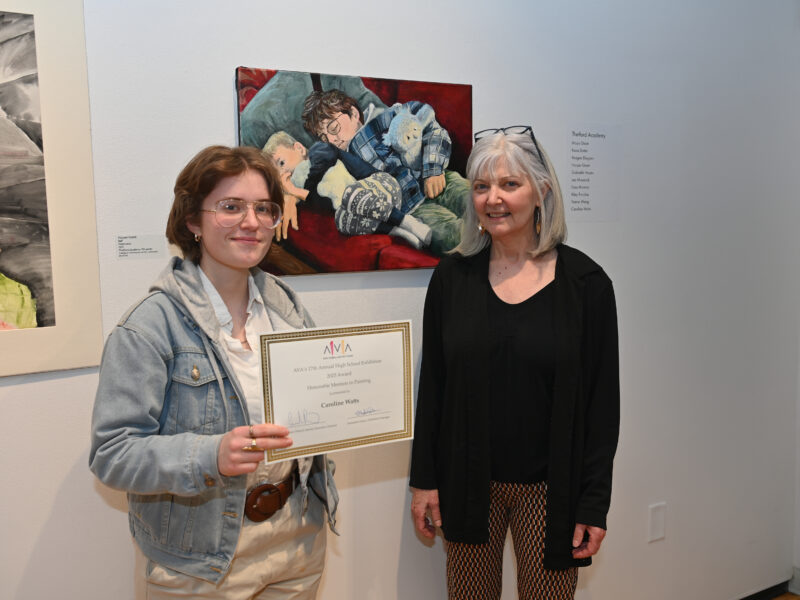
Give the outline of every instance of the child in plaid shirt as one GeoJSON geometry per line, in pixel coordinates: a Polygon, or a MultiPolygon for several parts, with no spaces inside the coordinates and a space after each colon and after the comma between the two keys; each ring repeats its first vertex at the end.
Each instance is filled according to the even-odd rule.
{"type": "Polygon", "coordinates": [[[318,142],[308,149],[286,132],[280,131],[271,136],[262,150],[273,158],[281,174],[282,186],[286,195],[284,199],[284,220],[279,231],[286,238],[290,222],[294,229],[298,230],[296,202],[303,201],[323,209],[333,209],[337,229],[345,235],[360,235],[372,233],[383,233],[399,237],[418,250],[431,242],[431,228],[409,215],[404,214],[398,210],[402,199],[400,187],[391,175],[379,171],[359,158],[328,143],[318,142]]]}
{"type": "Polygon", "coordinates": [[[304,127],[313,135],[323,141],[354,154],[377,169],[390,174],[396,179],[402,191],[402,202],[399,210],[405,214],[411,214],[432,229],[431,250],[440,255],[456,246],[460,240],[461,222],[465,204],[471,200],[468,182],[456,172],[446,170],[451,152],[451,143],[449,133],[433,118],[424,128],[422,138],[422,169],[419,178],[401,159],[398,153],[384,142],[384,138],[394,117],[403,110],[415,115],[423,111],[434,111],[429,105],[416,101],[412,101],[383,109],[369,105],[363,117],[355,100],[338,90],[314,91],[305,100],[302,116],[304,127]]]}

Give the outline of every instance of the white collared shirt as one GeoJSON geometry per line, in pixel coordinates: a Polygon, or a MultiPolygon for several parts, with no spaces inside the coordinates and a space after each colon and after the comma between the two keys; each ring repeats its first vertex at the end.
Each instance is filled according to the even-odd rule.
{"type": "MultiPolygon", "coordinates": [[[[263,383],[260,356],[260,334],[291,328],[276,312],[267,309],[252,276],[248,276],[249,299],[247,309],[247,318],[245,324],[245,335],[250,348],[246,350],[241,341],[232,336],[233,319],[221,296],[211,281],[203,271],[199,269],[204,290],[208,296],[220,325],[220,343],[225,348],[232,367],[245,395],[245,403],[249,413],[251,423],[265,423],[263,407],[263,383]]],[[[295,461],[289,460],[269,467],[269,480],[274,481],[286,478],[290,473],[295,461]]]]}

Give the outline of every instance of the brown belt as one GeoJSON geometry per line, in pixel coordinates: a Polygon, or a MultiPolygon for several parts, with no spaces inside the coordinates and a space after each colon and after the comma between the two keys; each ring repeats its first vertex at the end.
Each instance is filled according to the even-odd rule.
{"type": "Polygon", "coordinates": [[[245,514],[251,521],[260,522],[269,518],[275,513],[282,508],[294,490],[295,484],[295,475],[294,473],[286,479],[275,484],[269,483],[261,484],[249,490],[247,494],[245,506],[245,514]]]}

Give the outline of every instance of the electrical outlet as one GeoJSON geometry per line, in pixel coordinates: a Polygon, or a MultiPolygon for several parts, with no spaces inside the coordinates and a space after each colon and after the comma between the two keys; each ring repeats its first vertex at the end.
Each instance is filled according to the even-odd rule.
{"type": "Polygon", "coordinates": [[[646,541],[651,542],[663,539],[665,538],[666,502],[660,502],[649,505],[648,537],[646,541]]]}

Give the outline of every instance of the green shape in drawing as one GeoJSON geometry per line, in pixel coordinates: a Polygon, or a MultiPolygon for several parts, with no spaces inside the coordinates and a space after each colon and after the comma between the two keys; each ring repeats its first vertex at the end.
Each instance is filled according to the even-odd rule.
{"type": "Polygon", "coordinates": [[[32,296],[28,287],[0,273],[0,321],[17,328],[32,328],[37,326],[36,317],[36,301],[32,296]]]}

